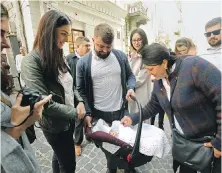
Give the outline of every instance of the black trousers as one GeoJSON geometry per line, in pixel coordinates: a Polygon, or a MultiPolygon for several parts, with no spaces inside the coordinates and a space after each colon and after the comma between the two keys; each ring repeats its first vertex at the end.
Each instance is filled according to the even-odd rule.
{"type": "MultiPolygon", "coordinates": [[[[162,108],[159,112],[159,121],[158,122],[159,128],[162,128],[163,126],[164,119],[164,115],[165,113],[163,109],[162,108]]],[[[155,116],[151,118],[151,125],[154,125],[155,120],[155,116]]]]}
{"type": "Polygon", "coordinates": [[[52,161],[52,165],[53,173],[73,173],[75,172],[76,164],[75,153],[73,136],[73,132],[71,128],[69,130],[61,132],[57,134],[55,134],[43,131],[44,135],[54,151],[52,161]]]}
{"type": "Polygon", "coordinates": [[[92,117],[98,119],[102,119],[108,123],[108,124],[112,124],[113,121],[117,120],[121,120],[123,117],[123,112],[125,111],[120,110],[112,112],[106,112],[95,109],[94,108],[92,115],[92,117]]]}
{"type": "Polygon", "coordinates": [[[75,127],[74,130],[75,128],[74,133],[74,141],[75,145],[79,145],[77,146],[81,145],[81,142],[82,144],[84,138],[83,125],[83,120],[78,119],[78,118],[77,116],[73,122],[75,127]]]}
{"type": "MultiPolygon", "coordinates": [[[[176,173],[178,168],[179,168],[179,173],[197,173],[197,171],[193,169],[188,167],[188,166],[182,164],[175,160],[173,160],[173,165],[174,173],[176,173]]],[[[211,168],[210,166],[200,173],[221,173],[221,158],[217,159],[218,158],[214,158],[213,167],[211,168]]]]}
{"type": "MultiPolygon", "coordinates": [[[[117,120],[121,120],[121,119],[123,116],[123,111],[119,110],[120,111],[109,112],[105,112],[98,110],[94,109],[92,113],[92,117],[95,119],[102,119],[108,123],[108,124],[112,124],[113,121],[117,120]]],[[[118,168],[117,167],[115,163],[112,163],[112,160],[106,156],[107,161],[107,165],[108,169],[113,169],[114,171],[112,172],[117,172],[114,170],[118,168]]]]}

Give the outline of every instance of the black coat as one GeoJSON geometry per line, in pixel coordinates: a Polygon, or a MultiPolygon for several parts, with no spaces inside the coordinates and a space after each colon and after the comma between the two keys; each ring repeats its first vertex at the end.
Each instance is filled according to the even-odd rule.
{"type": "Polygon", "coordinates": [[[76,66],[79,59],[76,55],[75,53],[75,52],[68,55],[67,56],[67,61],[71,71],[71,74],[73,78],[73,86],[76,87],[76,66]]]}

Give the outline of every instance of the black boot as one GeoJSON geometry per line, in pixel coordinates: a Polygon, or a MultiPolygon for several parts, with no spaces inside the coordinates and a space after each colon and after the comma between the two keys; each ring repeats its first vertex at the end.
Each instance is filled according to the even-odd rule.
{"type": "Polygon", "coordinates": [[[164,127],[162,126],[160,126],[158,127],[164,131],[164,127]]]}
{"type": "Polygon", "coordinates": [[[159,128],[163,130],[165,129],[163,127],[164,123],[164,115],[165,113],[162,109],[159,113],[159,128]]]}
{"type": "Polygon", "coordinates": [[[154,125],[155,120],[155,116],[151,118],[151,125],[154,125]]]}

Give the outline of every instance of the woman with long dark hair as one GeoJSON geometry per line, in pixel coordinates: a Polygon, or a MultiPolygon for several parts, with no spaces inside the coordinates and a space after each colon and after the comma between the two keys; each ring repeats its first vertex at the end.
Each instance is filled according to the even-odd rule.
{"type": "MultiPolygon", "coordinates": [[[[1,109],[1,172],[3,173],[7,172],[14,173],[22,172],[23,173],[40,173],[41,171],[36,158],[35,159],[34,153],[27,137],[25,131],[28,127],[32,125],[41,118],[43,109],[43,105],[47,103],[50,100],[51,96],[49,96],[34,105],[33,112],[29,117],[30,111],[30,106],[20,106],[24,95],[20,94],[18,95],[14,104],[10,97],[12,93],[12,89],[10,83],[10,78],[8,74],[10,67],[7,62],[3,60],[1,55],[1,109]]],[[[5,48],[10,48],[6,36],[8,32],[9,26],[9,17],[7,9],[1,4],[1,51],[5,48]]]]}
{"type": "MultiPolygon", "coordinates": [[[[221,165],[220,161],[221,155],[221,73],[214,65],[199,57],[195,56],[189,57],[190,56],[177,58],[176,56],[171,55],[167,49],[159,44],[151,44],[150,46],[146,46],[141,53],[147,73],[153,75],[155,78],[154,86],[151,99],[143,109],[143,119],[147,119],[156,115],[161,107],[168,115],[171,127],[173,129],[172,133],[173,141],[173,151],[175,151],[176,134],[180,134],[180,136],[185,136],[184,138],[193,140],[198,139],[209,139],[209,141],[200,145],[200,147],[212,147],[214,152],[214,160],[212,172],[220,172],[221,165]]],[[[189,153],[189,150],[173,152],[174,163],[173,164],[175,173],[180,165],[180,173],[197,173],[195,163],[191,164],[188,161],[183,163],[178,160],[181,156],[185,157],[190,154],[195,155],[195,153],[189,153]],[[180,157],[177,156],[181,153],[180,157]]],[[[138,123],[138,112],[125,117],[120,121],[126,126],[138,123]]],[[[210,172],[211,166],[210,162],[209,165],[205,165],[203,172],[210,172]]],[[[205,148],[199,152],[206,151],[204,150],[210,151],[205,148]]],[[[190,144],[186,143],[183,147],[190,144]]],[[[209,155],[202,157],[211,157],[209,155]]],[[[202,160],[206,158],[199,158],[202,160]]]]}
{"type": "Polygon", "coordinates": [[[85,110],[83,100],[75,89],[73,91],[73,79],[70,73],[70,70],[63,54],[63,45],[68,39],[68,35],[71,34],[71,21],[68,16],[61,12],[55,10],[51,10],[44,14],[40,21],[34,43],[33,49],[22,62],[21,74],[27,86],[36,90],[45,95],[51,93],[53,94],[52,100],[47,109],[44,110],[43,117],[40,123],[43,133],[54,152],[52,160],[53,173],[61,172],[66,173],[71,173],[75,172],[76,163],[73,137],[73,130],[70,123],[77,115],[80,120],[85,116],[85,110]],[[76,109],[74,106],[74,101],[78,104],[76,109]]]}

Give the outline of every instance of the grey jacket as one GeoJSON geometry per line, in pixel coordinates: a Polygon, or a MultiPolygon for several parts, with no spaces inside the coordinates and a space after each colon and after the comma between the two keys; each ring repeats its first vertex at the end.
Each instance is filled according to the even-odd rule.
{"type": "MultiPolygon", "coordinates": [[[[50,103],[46,110],[45,108],[44,110],[41,122],[40,122],[43,130],[46,131],[53,133],[57,133],[68,130],[70,126],[70,120],[74,119],[77,115],[76,109],[73,107],[65,104],[65,95],[63,86],[57,81],[52,79],[47,78],[43,73],[43,71],[41,63],[41,57],[39,53],[37,51],[33,50],[23,59],[21,69],[21,74],[28,88],[34,89],[38,91],[42,94],[45,95],[49,95],[51,92],[53,95],[52,100],[54,101],[50,103]]],[[[80,95],[79,95],[77,90],[74,90],[74,94],[75,98],[78,102],[83,102],[83,100],[80,95]]]]}
{"type": "Polygon", "coordinates": [[[222,50],[220,46],[220,48],[216,48],[210,47],[212,48],[208,48],[206,52],[202,54],[198,55],[201,57],[205,59],[213,64],[221,71],[222,71],[222,67],[221,58],[222,50]]]}
{"type": "Polygon", "coordinates": [[[41,171],[37,161],[34,155],[34,153],[26,135],[25,132],[21,135],[21,141],[22,139],[23,148],[19,143],[19,142],[9,135],[8,134],[5,130],[8,126],[5,124],[10,124],[10,122],[11,108],[9,107],[5,104],[1,102],[1,172],[4,173],[40,173],[41,171]]]}

